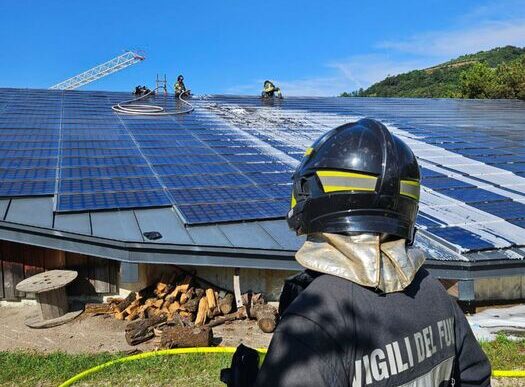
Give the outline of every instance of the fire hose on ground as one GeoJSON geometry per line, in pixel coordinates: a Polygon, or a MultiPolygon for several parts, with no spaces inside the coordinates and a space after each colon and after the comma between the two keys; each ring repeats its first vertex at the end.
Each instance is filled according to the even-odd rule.
{"type": "MultiPolygon", "coordinates": [[[[117,364],[159,356],[164,356],[185,354],[204,353],[234,353],[238,349],[234,347],[197,347],[195,348],[181,348],[161,350],[142,353],[112,360],[86,370],[74,376],[63,383],[58,387],[68,387],[90,375],[117,364]]],[[[257,349],[257,352],[262,355],[266,355],[267,349],[257,349]]]]}
{"type": "MultiPolygon", "coordinates": [[[[185,354],[204,353],[235,353],[237,348],[233,347],[198,347],[196,348],[180,348],[154,351],[133,355],[109,361],[86,370],[74,376],[63,383],[58,387],[67,387],[91,375],[114,365],[158,356],[165,356],[185,354]]],[[[492,375],[494,377],[520,378],[525,377],[525,370],[493,370],[492,375]]],[[[264,349],[257,349],[258,353],[264,356],[268,350],[263,348],[264,349]]]]}

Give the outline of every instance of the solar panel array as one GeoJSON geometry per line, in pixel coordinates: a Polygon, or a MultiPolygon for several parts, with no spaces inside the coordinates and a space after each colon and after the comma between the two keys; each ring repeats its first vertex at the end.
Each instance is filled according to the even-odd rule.
{"type": "MultiPolygon", "coordinates": [[[[275,218],[283,217],[289,207],[291,173],[300,161],[305,148],[328,129],[364,116],[374,117],[390,125],[390,129],[410,145],[418,157],[422,168],[424,188],[418,225],[463,251],[525,245],[525,104],[515,101],[410,100],[350,98],[288,98],[283,100],[265,101],[255,97],[209,96],[191,100],[196,110],[188,115],[154,117],[117,115],[110,110],[111,105],[129,98],[127,93],[0,89],[0,197],[55,195],[57,212],[68,212],[168,206],[174,205],[186,223],[195,224],[275,218]]],[[[168,110],[178,109],[178,102],[171,96],[157,96],[150,102],[166,106],[168,110]]]]}

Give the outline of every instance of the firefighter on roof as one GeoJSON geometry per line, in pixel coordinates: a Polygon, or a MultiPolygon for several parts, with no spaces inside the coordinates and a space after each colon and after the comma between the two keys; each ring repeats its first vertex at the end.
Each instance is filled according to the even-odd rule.
{"type": "Polygon", "coordinates": [[[264,82],[263,89],[262,94],[261,94],[263,98],[270,98],[275,96],[279,98],[282,98],[282,94],[280,88],[276,87],[271,81],[267,80],[264,82]]]}
{"type": "Polygon", "coordinates": [[[186,87],[184,83],[184,79],[183,75],[179,75],[177,78],[177,81],[174,86],[175,94],[176,98],[177,97],[184,95],[189,95],[190,91],[186,89],[186,87]]]}

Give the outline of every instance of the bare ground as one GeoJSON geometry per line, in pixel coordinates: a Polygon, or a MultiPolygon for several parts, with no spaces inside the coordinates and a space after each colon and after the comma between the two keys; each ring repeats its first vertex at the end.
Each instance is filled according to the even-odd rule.
{"type": "MultiPolygon", "coordinates": [[[[34,350],[42,352],[90,353],[107,352],[120,352],[136,350],[147,351],[155,349],[154,344],[149,342],[134,346],[130,346],[125,342],[124,331],[127,322],[118,320],[111,317],[82,315],[71,322],[60,326],[46,329],[30,329],[23,323],[26,317],[37,312],[39,308],[35,305],[22,306],[0,306],[0,351],[27,350],[34,350]]],[[[237,321],[230,324],[213,328],[215,341],[221,346],[236,346],[242,343],[249,346],[259,348],[268,346],[272,335],[263,333],[257,326],[255,321],[237,321]]]]}

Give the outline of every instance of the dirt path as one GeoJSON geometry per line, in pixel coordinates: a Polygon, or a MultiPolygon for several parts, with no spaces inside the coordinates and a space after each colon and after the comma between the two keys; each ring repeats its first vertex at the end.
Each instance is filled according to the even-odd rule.
{"type": "MultiPolygon", "coordinates": [[[[92,317],[82,315],[68,324],[48,329],[32,329],[25,326],[24,321],[27,315],[38,312],[37,306],[10,307],[0,306],[0,351],[27,350],[36,350],[42,352],[51,352],[60,351],[70,353],[86,353],[130,351],[136,349],[143,351],[154,350],[154,344],[146,343],[132,347],[125,342],[124,331],[127,322],[101,316],[92,317]]],[[[240,342],[252,347],[267,347],[271,339],[271,335],[261,332],[254,321],[239,321],[231,324],[217,327],[213,329],[215,340],[222,346],[237,346],[240,342]]]]}

